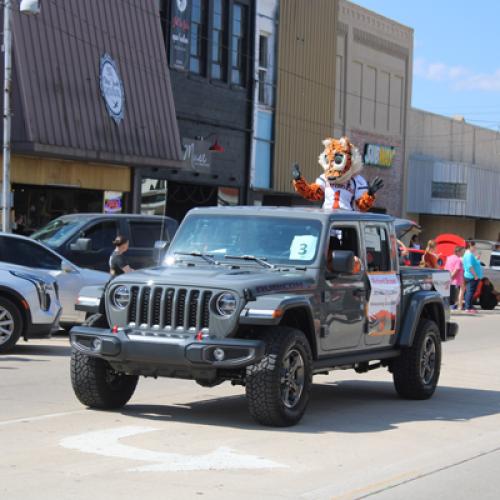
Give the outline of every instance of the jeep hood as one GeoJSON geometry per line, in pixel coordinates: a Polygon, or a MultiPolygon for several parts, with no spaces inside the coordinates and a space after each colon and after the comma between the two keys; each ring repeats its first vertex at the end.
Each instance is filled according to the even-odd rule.
{"type": "Polygon", "coordinates": [[[117,284],[121,283],[146,285],[150,286],[165,285],[220,289],[227,289],[237,291],[241,296],[246,288],[256,295],[273,293],[294,292],[313,288],[315,284],[313,277],[306,271],[260,269],[244,267],[237,269],[224,266],[175,266],[152,268],[121,275],[112,281],[117,284]]]}

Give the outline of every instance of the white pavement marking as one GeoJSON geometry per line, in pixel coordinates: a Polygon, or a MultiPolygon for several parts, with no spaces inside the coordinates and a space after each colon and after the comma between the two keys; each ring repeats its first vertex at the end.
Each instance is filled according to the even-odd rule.
{"type": "Polygon", "coordinates": [[[21,423],[26,423],[43,420],[66,416],[81,413],[88,411],[89,410],[77,410],[73,411],[67,412],[48,414],[30,417],[26,417],[17,419],[4,421],[0,421],[0,427],[10,425],[21,423]]]}
{"type": "Polygon", "coordinates": [[[229,448],[221,447],[210,453],[198,456],[154,451],[139,448],[118,443],[119,439],[141,434],[161,430],[156,428],[133,426],[116,428],[86,433],[68,437],[61,440],[60,445],[69,449],[75,449],[85,453],[89,453],[118,458],[122,458],[137,461],[154,462],[154,464],[132,468],[128,471],[150,472],[155,471],[189,471],[212,470],[255,469],[280,468],[285,468],[286,466],[270,460],[260,458],[256,456],[239,454],[229,448]]]}

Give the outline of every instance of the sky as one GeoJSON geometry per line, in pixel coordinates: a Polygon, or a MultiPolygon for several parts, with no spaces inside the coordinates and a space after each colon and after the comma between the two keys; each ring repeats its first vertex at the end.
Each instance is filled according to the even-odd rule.
{"type": "Polygon", "coordinates": [[[414,53],[412,106],[421,109],[449,116],[462,115],[466,121],[479,126],[500,130],[500,0],[477,0],[473,1],[453,0],[353,0],[353,2],[414,29],[414,53]]]}

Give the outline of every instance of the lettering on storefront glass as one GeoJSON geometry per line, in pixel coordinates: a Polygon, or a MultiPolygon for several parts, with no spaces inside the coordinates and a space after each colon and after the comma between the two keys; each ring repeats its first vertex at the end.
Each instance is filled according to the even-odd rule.
{"type": "Polygon", "coordinates": [[[394,158],[396,154],[397,150],[395,147],[372,144],[365,144],[364,160],[364,164],[388,168],[392,167],[394,158]]]}
{"type": "Polygon", "coordinates": [[[187,71],[189,66],[190,44],[190,24],[191,0],[175,0],[171,2],[172,8],[172,13],[170,53],[170,63],[173,68],[187,71]]]}

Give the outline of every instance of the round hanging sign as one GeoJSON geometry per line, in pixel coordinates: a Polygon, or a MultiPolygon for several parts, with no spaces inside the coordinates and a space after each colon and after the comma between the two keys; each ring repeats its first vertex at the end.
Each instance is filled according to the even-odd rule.
{"type": "Polygon", "coordinates": [[[118,123],[124,118],[124,111],[125,99],[123,83],[119,75],[116,63],[108,54],[104,54],[101,58],[100,67],[100,85],[101,93],[106,105],[108,112],[113,120],[118,123]]]}

